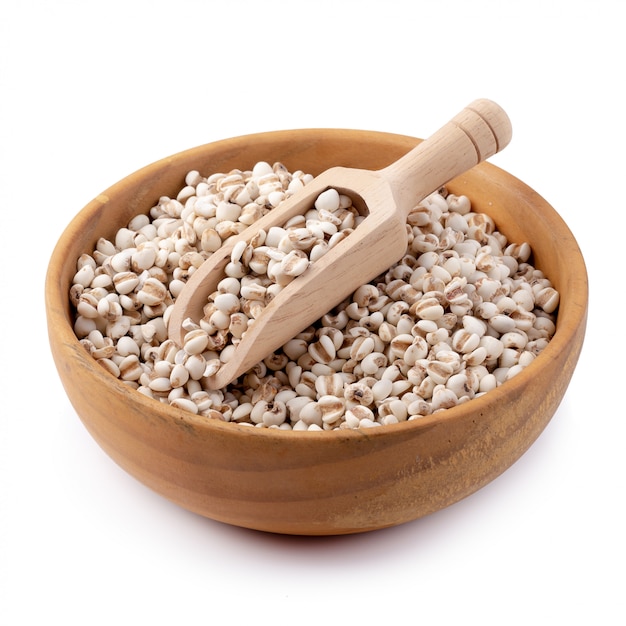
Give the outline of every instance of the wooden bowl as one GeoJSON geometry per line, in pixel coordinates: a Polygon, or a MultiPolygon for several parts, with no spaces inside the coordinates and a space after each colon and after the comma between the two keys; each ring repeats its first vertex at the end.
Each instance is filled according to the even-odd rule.
{"type": "Polygon", "coordinates": [[[529,241],[534,251],[533,264],[544,271],[561,294],[557,331],[546,349],[525,370],[499,388],[469,402],[421,419],[372,429],[317,432],[294,432],[255,428],[205,419],[146,398],[110,375],[87,354],[73,332],[68,292],[79,254],[92,251],[99,236],[109,237],[138,212],[147,212],[161,195],[175,195],[189,169],[207,173],[248,168],[258,161],[282,161],[291,171],[301,169],[314,175],[333,165],[378,169],[396,160],[420,140],[406,136],[365,131],[316,129],[271,132],[228,139],[191,149],[154,163],[125,178],[91,201],[71,222],[59,240],[50,261],[46,285],[46,307],[50,345],[58,372],[72,405],[92,436],[114,461],[148,487],[185,508],[215,520],[252,529],[290,534],[321,535],[356,533],[400,524],[439,510],[475,492],[511,466],[535,441],[555,412],[567,388],[581,350],[586,325],[588,290],[585,264],[572,233],[554,209],[527,185],[492,164],[481,164],[449,184],[452,193],[469,195],[476,210],[487,212],[511,242],[529,241]]]}

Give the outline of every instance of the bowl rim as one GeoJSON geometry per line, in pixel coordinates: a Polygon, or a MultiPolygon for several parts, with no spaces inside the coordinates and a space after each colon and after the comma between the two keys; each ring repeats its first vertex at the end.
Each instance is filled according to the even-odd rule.
{"type": "Polygon", "coordinates": [[[337,439],[369,439],[424,429],[468,416],[468,407],[472,408],[471,414],[479,415],[489,406],[512,394],[519,393],[560,351],[565,350],[574,336],[586,322],[588,302],[588,280],[585,262],[575,237],[556,210],[540,195],[525,183],[496,165],[485,161],[476,167],[496,177],[503,176],[515,182],[520,191],[544,207],[559,224],[559,243],[568,247],[571,263],[572,276],[578,283],[579,300],[569,302],[567,310],[562,314],[559,308],[556,332],[548,344],[530,364],[506,383],[478,397],[458,405],[412,420],[369,428],[304,431],[284,430],[277,428],[267,428],[207,418],[145,396],[130,387],[100,366],[83,348],[72,327],[69,294],[65,295],[66,303],[59,287],[63,282],[62,263],[56,261],[63,258],[73,236],[102,209],[110,196],[114,196],[122,186],[141,180],[149,173],[165,166],[178,157],[217,148],[231,141],[253,141],[259,138],[270,139],[292,133],[358,133],[404,139],[419,142],[419,138],[389,132],[339,128],[303,128],[252,133],[202,144],[179,152],[146,165],[116,182],[85,205],[72,219],[62,232],[52,251],[45,280],[45,304],[48,320],[48,333],[57,335],[56,341],[72,351],[72,356],[97,379],[110,386],[115,393],[124,394],[132,393],[132,401],[138,404],[146,414],[155,414],[179,424],[185,424],[208,432],[217,431],[234,436],[280,438],[302,441],[337,439]],[[564,328],[561,315],[565,315],[568,323],[564,328]]]}

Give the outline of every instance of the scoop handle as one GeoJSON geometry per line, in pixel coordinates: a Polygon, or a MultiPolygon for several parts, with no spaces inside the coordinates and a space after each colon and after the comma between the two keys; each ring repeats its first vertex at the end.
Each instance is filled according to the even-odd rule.
{"type": "Polygon", "coordinates": [[[378,172],[387,180],[394,192],[397,208],[407,214],[415,205],[417,199],[422,199],[431,193],[441,180],[450,180],[497,153],[507,146],[512,137],[512,125],[506,112],[496,103],[487,99],[479,99],[472,102],[425,141],[421,143],[408,153],[378,172]]]}

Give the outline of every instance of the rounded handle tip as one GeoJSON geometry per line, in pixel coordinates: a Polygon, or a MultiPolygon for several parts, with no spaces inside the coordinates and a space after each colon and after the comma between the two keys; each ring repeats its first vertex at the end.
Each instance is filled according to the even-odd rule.
{"type": "Polygon", "coordinates": [[[482,158],[485,159],[500,151],[508,145],[512,137],[512,126],[509,116],[499,105],[491,100],[483,98],[474,101],[466,107],[464,111],[455,120],[459,125],[474,141],[482,158]],[[467,119],[477,115],[482,122],[476,125],[476,120],[467,119]]]}

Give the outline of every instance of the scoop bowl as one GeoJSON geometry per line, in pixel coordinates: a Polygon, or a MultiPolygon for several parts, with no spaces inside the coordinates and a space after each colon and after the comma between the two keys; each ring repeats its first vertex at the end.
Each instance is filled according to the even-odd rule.
{"type": "Polygon", "coordinates": [[[332,129],[304,129],[246,135],[193,148],[147,166],[112,186],[81,210],[61,235],[50,260],[44,289],[49,340],[55,364],[71,404],[93,438],[116,463],[149,488],[190,511],[224,523],[283,534],[334,535],[363,532],[401,524],[444,508],[475,492],[506,470],[529,448],[550,421],[566,392],[583,344],[587,317],[588,287],[585,263],[574,237],[561,217],[542,197],[518,179],[490,163],[481,163],[447,185],[451,193],[469,195],[475,210],[488,213],[510,241],[531,243],[534,265],[545,272],[561,295],[555,336],[542,353],[517,376],[489,393],[460,405],[417,420],[370,429],[317,432],[294,432],[257,428],[202,418],[145,397],[110,375],[90,357],[76,338],[68,294],[78,256],[93,249],[99,236],[110,237],[138,213],[148,211],[161,195],[173,195],[183,186],[186,173],[193,169],[208,173],[250,167],[257,161],[282,161],[291,172],[298,168],[315,175],[333,166],[379,169],[398,159],[421,140],[407,136],[369,131],[332,129]]]}

